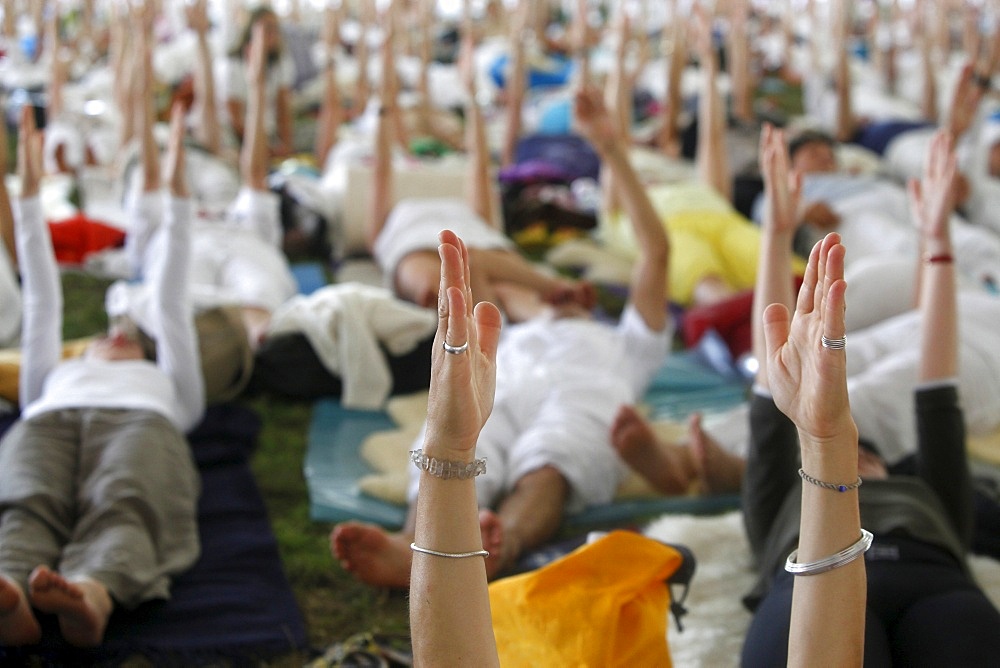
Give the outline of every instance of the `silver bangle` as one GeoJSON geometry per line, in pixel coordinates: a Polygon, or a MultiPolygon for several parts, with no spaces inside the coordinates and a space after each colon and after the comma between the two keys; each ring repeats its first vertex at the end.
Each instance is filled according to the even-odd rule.
{"type": "Polygon", "coordinates": [[[873,540],[873,534],[867,530],[861,529],[861,537],[853,544],[837,553],[812,562],[804,563],[796,563],[797,549],[790,553],[785,564],[785,570],[794,575],[814,575],[826,572],[843,566],[855,560],[869,549],[873,540]]]}
{"type": "Polygon", "coordinates": [[[442,460],[432,457],[427,457],[422,450],[411,450],[409,459],[420,469],[433,476],[444,479],[467,479],[486,473],[486,458],[476,459],[468,463],[458,461],[442,460]]]}
{"type": "Polygon", "coordinates": [[[805,481],[817,486],[839,492],[844,492],[859,488],[862,484],[862,480],[860,476],[857,477],[856,481],[850,484],[838,484],[826,482],[815,478],[806,473],[802,467],[798,472],[801,478],[805,481]]]}
{"type": "Polygon", "coordinates": [[[481,556],[484,557],[489,557],[489,552],[484,549],[474,551],[454,553],[444,552],[434,550],[417,546],[415,543],[411,543],[409,548],[413,551],[433,556],[448,558],[465,558],[481,556]]]}

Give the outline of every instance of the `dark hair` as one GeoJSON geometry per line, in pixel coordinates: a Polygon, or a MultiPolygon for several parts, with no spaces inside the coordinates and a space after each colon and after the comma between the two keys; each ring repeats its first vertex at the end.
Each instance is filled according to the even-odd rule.
{"type": "Polygon", "coordinates": [[[794,157],[799,150],[809,144],[816,143],[825,144],[831,148],[835,147],[836,142],[832,136],[822,131],[813,129],[809,129],[801,132],[796,135],[790,140],[788,149],[790,157],[794,157]]]}
{"type": "MultiPolygon", "coordinates": [[[[258,21],[266,17],[271,17],[278,18],[277,13],[269,6],[264,5],[257,7],[251,11],[241,32],[239,40],[229,53],[229,57],[242,58],[252,38],[253,28],[258,21]]],[[[278,59],[280,55],[280,47],[275,52],[266,54],[265,58],[268,66],[273,65],[278,59]]]]}

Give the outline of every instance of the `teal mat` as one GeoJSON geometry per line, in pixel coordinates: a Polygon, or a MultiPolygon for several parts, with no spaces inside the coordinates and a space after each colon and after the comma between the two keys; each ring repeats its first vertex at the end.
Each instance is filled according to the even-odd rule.
{"type": "MultiPolygon", "coordinates": [[[[396,427],[390,417],[383,411],[366,411],[343,408],[335,399],[317,401],[314,410],[305,462],[305,475],[310,496],[311,516],[316,521],[337,522],[355,519],[395,529],[403,525],[407,509],[360,492],[356,481],[372,471],[360,456],[361,445],[371,433],[396,427]]],[[[673,354],[658,374],[646,398],[656,418],[681,419],[696,410],[707,413],[732,407],[746,398],[746,385],[742,382],[722,375],[710,368],[693,352],[673,354]]],[[[667,513],[708,514],[739,507],[739,495],[722,495],[710,497],[668,497],[621,500],[589,508],[566,519],[566,527],[575,529],[627,523],[667,513]]]]}
{"type": "Polygon", "coordinates": [[[299,288],[299,294],[308,295],[323,287],[328,284],[327,275],[323,265],[318,262],[301,262],[292,264],[290,268],[299,288]]]}

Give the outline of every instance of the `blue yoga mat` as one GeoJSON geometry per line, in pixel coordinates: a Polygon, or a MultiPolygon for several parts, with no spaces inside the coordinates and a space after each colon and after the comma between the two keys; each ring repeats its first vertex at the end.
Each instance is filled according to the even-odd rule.
{"type": "MultiPolygon", "coordinates": [[[[391,529],[400,528],[405,520],[406,508],[368,495],[358,489],[358,479],[372,471],[360,456],[361,445],[371,433],[396,427],[390,417],[384,411],[364,411],[343,408],[335,399],[325,399],[316,403],[308,440],[305,468],[312,518],[318,521],[337,522],[348,520],[368,521],[391,529]]],[[[746,387],[743,382],[715,371],[695,351],[671,355],[658,374],[646,398],[657,418],[681,419],[696,410],[708,413],[732,407],[745,400],[746,387]]],[[[708,514],[736,507],[740,504],[737,494],[707,497],[661,497],[619,500],[609,504],[593,506],[566,519],[567,527],[605,526],[668,513],[708,514]]]]}
{"type": "Polygon", "coordinates": [[[301,262],[291,265],[291,271],[298,285],[299,293],[305,295],[311,294],[320,288],[328,284],[326,272],[322,264],[318,262],[301,262]]]}
{"type": "MultiPolygon", "coordinates": [[[[156,666],[233,665],[257,665],[268,658],[308,647],[305,625],[285,573],[266,508],[249,463],[261,425],[258,415],[244,406],[227,404],[210,407],[201,425],[188,435],[203,482],[198,511],[202,555],[193,567],[174,581],[169,601],[150,601],[133,610],[116,609],[108,625],[103,645],[94,649],[77,649],[62,641],[54,616],[41,616],[44,635],[40,644],[18,648],[0,648],[0,665],[86,666],[119,664],[140,654],[156,666]]],[[[11,424],[12,417],[0,419],[0,434],[11,424]]]]}

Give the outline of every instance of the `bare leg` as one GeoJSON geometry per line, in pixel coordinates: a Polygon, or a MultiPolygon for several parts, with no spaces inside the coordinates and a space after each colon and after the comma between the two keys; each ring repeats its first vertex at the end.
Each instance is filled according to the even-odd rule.
{"type": "Polygon", "coordinates": [[[39,566],[32,572],[29,581],[31,603],[40,610],[57,616],[64,639],[72,645],[79,647],[95,647],[102,642],[106,626],[113,608],[113,603],[107,589],[100,583],[90,578],[72,582],[45,566],[39,566]]]}
{"type": "Polygon", "coordinates": [[[493,548],[486,562],[488,578],[493,578],[513,565],[521,554],[540,545],[555,535],[563,519],[563,513],[569,493],[569,484],[558,470],[551,466],[545,466],[522,477],[508,496],[501,502],[497,512],[499,527],[484,523],[484,513],[480,517],[485,543],[488,537],[493,548]]]}
{"type": "Polygon", "coordinates": [[[660,442],[647,420],[638,414],[632,406],[623,406],[619,411],[612,425],[611,432],[611,441],[614,448],[625,462],[659,492],[668,495],[679,495],[687,493],[693,480],[697,477],[698,473],[691,451],[680,445],[660,442]]]}
{"type": "Polygon", "coordinates": [[[701,429],[701,414],[694,414],[689,421],[689,446],[703,494],[717,494],[737,492],[741,489],[743,475],[745,468],[745,460],[724,450],[718,442],[701,429]]]}
{"type": "Polygon", "coordinates": [[[4,576],[0,576],[0,645],[13,646],[19,646],[37,643],[41,637],[41,629],[35,617],[25,594],[19,586],[4,576]]]}

